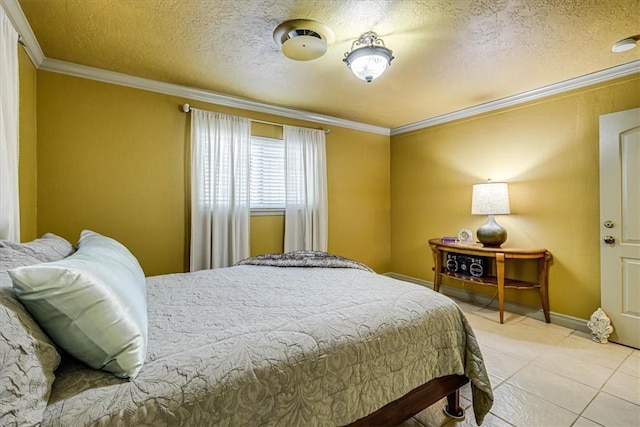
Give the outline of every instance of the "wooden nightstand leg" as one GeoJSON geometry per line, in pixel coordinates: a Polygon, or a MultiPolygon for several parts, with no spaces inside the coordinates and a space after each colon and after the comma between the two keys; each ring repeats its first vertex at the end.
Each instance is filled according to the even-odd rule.
{"type": "Polygon", "coordinates": [[[441,282],[442,262],[442,254],[440,250],[436,247],[432,246],[432,251],[434,262],[434,278],[433,282],[434,286],[434,291],[439,292],[441,282]]]}
{"type": "Polygon", "coordinates": [[[504,253],[496,253],[497,284],[498,290],[498,296],[500,319],[500,323],[503,324],[504,322],[504,277],[505,261],[505,257],[504,253]]]}
{"type": "Polygon", "coordinates": [[[549,304],[548,283],[548,266],[550,258],[550,254],[546,253],[544,258],[539,260],[538,267],[539,265],[539,280],[540,288],[539,288],[541,303],[546,323],[550,323],[550,308],[549,304]]]}

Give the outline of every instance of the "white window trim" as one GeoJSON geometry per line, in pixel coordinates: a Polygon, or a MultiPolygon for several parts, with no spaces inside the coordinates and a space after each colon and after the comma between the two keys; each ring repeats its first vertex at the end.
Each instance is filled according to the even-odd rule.
{"type": "Polygon", "coordinates": [[[284,208],[280,209],[272,209],[256,208],[252,208],[250,212],[251,216],[284,216],[285,214],[285,210],[284,208]]]}

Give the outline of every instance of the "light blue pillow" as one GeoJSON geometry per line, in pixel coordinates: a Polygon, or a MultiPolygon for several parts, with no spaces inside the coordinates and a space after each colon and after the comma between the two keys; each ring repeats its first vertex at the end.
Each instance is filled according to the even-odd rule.
{"type": "Polygon", "coordinates": [[[147,330],[146,284],[144,274],[136,258],[119,242],[91,231],[86,230],[81,233],[77,251],[72,255],[58,261],[16,268],[8,271],[12,279],[16,295],[46,332],[61,348],[93,368],[102,369],[122,378],[136,378],[146,358],[147,330]]]}

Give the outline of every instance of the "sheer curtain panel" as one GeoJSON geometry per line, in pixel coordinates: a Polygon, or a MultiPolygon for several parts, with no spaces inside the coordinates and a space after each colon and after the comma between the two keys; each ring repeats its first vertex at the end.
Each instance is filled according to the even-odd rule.
{"type": "Polygon", "coordinates": [[[325,131],[312,129],[288,126],[284,126],[285,158],[285,190],[286,196],[285,219],[285,234],[284,251],[308,250],[327,251],[328,215],[325,140],[325,131]]]}
{"type": "Polygon", "coordinates": [[[191,147],[192,151],[191,176],[191,238],[190,267],[191,271],[230,266],[249,256],[249,228],[250,206],[249,192],[250,144],[250,120],[244,118],[195,109],[191,109],[191,147]]]}
{"type": "Polygon", "coordinates": [[[18,169],[18,98],[19,94],[18,83],[18,35],[1,6],[0,9],[0,239],[4,239],[19,242],[20,236],[18,169]]]}

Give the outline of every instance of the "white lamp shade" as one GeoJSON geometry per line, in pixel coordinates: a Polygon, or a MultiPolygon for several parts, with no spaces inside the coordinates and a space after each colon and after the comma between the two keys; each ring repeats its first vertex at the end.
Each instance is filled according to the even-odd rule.
{"type": "Polygon", "coordinates": [[[507,183],[492,182],[473,185],[472,200],[472,215],[489,215],[510,214],[510,209],[508,187],[507,183]]]}

